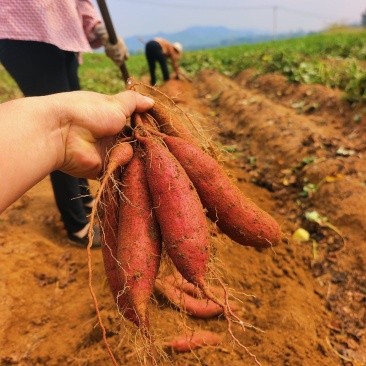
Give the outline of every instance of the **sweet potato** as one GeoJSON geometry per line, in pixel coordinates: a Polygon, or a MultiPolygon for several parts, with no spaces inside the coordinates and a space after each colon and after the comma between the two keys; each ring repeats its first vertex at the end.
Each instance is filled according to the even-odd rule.
{"type": "MultiPolygon", "coordinates": [[[[223,310],[221,306],[211,300],[203,298],[197,298],[192,296],[184,291],[173,283],[169,279],[163,278],[165,279],[158,279],[155,283],[155,288],[157,291],[168,299],[170,303],[174,305],[175,307],[184,311],[189,315],[197,318],[206,319],[218,316],[223,314],[223,310]]],[[[232,309],[233,311],[236,309],[232,309]]]]}
{"type": "MultiPolygon", "coordinates": [[[[191,283],[190,283],[183,278],[177,273],[160,278],[161,284],[165,287],[169,288],[173,286],[178,290],[182,297],[186,297],[190,296],[194,299],[199,299],[199,302],[196,303],[192,301],[193,306],[194,305],[206,307],[205,311],[207,314],[205,317],[220,315],[223,313],[221,307],[217,304],[212,302],[212,300],[206,299],[205,296],[199,288],[191,283]],[[203,305],[202,301],[207,305],[203,305]]],[[[224,303],[225,293],[221,286],[217,286],[211,285],[210,289],[215,296],[219,299],[221,299],[224,303]]],[[[241,308],[238,304],[232,301],[229,301],[231,310],[235,312],[240,310],[241,308]]],[[[155,287],[159,290],[157,286],[155,287]]]]}
{"type": "Polygon", "coordinates": [[[244,195],[236,185],[232,182],[218,162],[198,147],[189,143],[181,138],[166,135],[163,139],[171,152],[183,167],[185,171],[194,185],[198,193],[203,205],[207,210],[207,216],[227,235],[233,240],[242,245],[257,247],[261,248],[275,246],[280,243],[282,234],[279,226],[272,216],[262,210],[244,195]]]}
{"type": "Polygon", "coordinates": [[[166,276],[161,279],[164,283],[167,282],[172,285],[173,285],[188,294],[188,295],[192,296],[196,298],[202,298],[203,295],[201,290],[196,286],[190,283],[183,278],[180,274],[176,273],[166,276]]]}
{"type": "Polygon", "coordinates": [[[131,144],[132,143],[119,141],[115,144],[110,153],[108,162],[107,166],[105,170],[105,176],[109,176],[117,167],[124,166],[132,159],[133,153],[133,149],[131,144]]]}
{"type": "Polygon", "coordinates": [[[145,172],[145,167],[139,156],[139,152],[137,150],[126,168],[121,181],[121,194],[117,246],[118,272],[122,290],[118,297],[118,304],[123,315],[142,329],[145,335],[149,335],[149,322],[147,312],[148,303],[152,294],[156,276],[159,268],[162,242],[158,225],[152,207],[152,203],[145,172]]]}
{"type": "MultiPolygon", "coordinates": [[[[115,301],[117,302],[117,295],[121,288],[118,278],[116,257],[117,251],[118,210],[119,204],[119,189],[118,184],[121,178],[121,167],[125,166],[131,159],[133,155],[133,149],[130,143],[122,142],[124,143],[117,143],[112,150],[108,158],[101,184],[96,197],[96,206],[98,210],[98,215],[101,231],[101,247],[106,275],[115,301]]],[[[93,211],[91,220],[93,221],[94,217],[93,211]]]]}
{"type": "Polygon", "coordinates": [[[221,342],[221,337],[219,334],[208,331],[201,330],[193,333],[194,334],[185,334],[174,338],[170,341],[165,343],[165,347],[169,347],[173,348],[177,352],[188,352],[201,347],[210,346],[218,346],[221,342]]]}
{"type": "Polygon", "coordinates": [[[168,135],[180,137],[193,144],[199,146],[198,140],[194,137],[190,131],[181,121],[176,114],[172,113],[170,109],[164,105],[158,102],[157,101],[154,105],[147,113],[151,115],[155,120],[159,127],[160,131],[168,135]]]}
{"type": "Polygon", "coordinates": [[[114,300],[117,304],[117,295],[121,288],[117,272],[117,263],[116,259],[117,249],[117,242],[119,195],[118,188],[115,182],[119,182],[121,170],[116,170],[106,182],[105,189],[102,194],[98,209],[98,215],[100,223],[101,233],[101,248],[106,276],[110,286],[114,300]]]}
{"type": "Polygon", "coordinates": [[[145,161],[148,184],[152,196],[154,207],[165,247],[175,266],[185,279],[201,288],[206,287],[206,282],[205,278],[210,257],[210,249],[209,233],[206,219],[201,202],[193,185],[182,167],[166,147],[164,147],[158,139],[151,136],[144,137],[137,131],[136,138],[144,147],[146,151],[145,161]]]}

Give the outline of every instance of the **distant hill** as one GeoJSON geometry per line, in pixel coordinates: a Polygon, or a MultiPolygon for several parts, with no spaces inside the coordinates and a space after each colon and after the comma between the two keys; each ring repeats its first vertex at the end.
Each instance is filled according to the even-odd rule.
{"type": "MultiPolygon", "coordinates": [[[[138,35],[125,38],[126,45],[130,53],[133,54],[144,52],[144,46],[143,41],[148,41],[156,37],[161,37],[173,42],[180,42],[183,46],[185,50],[194,50],[218,48],[219,47],[263,42],[273,39],[273,35],[267,32],[253,29],[231,29],[219,26],[215,27],[200,27],[191,27],[179,32],[173,33],[159,33],[147,35],[138,35]]],[[[295,33],[277,35],[276,39],[304,36],[305,32],[299,32],[295,33]]]]}

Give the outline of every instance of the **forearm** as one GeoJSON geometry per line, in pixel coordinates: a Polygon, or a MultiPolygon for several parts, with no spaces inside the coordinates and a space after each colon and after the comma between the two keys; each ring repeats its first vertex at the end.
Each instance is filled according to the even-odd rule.
{"type": "Polygon", "coordinates": [[[103,45],[102,40],[98,38],[94,31],[97,26],[102,23],[102,19],[94,6],[89,0],[78,0],[78,6],[82,19],[84,32],[89,42],[90,46],[94,49],[101,47],[103,45]]]}
{"type": "Polygon", "coordinates": [[[0,142],[0,193],[0,213],[13,202],[35,184],[47,176],[48,173],[56,169],[62,163],[62,141],[59,127],[56,103],[52,103],[52,100],[45,103],[44,97],[35,97],[33,98],[24,98],[13,101],[0,104],[1,125],[0,142]]]}

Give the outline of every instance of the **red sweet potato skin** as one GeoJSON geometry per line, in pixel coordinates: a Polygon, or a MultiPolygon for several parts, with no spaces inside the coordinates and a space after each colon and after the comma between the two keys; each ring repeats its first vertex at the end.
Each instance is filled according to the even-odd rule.
{"type": "MultiPolygon", "coordinates": [[[[207,318],[223,314],[223,310],[221,306],[215,302],[206,298],[202,291],[196,286],[182,278],[178,273],[176,273],[160,278],[156,283],[155,288],[168,298],[173,304],[181,308],[184,307],[188,314],[198,317],[207,318]],[[179,304],[178,300],[184,300],[186,303],[179,304]],[[172,287],[175,287],[177,291],[173,291],[172,287]]],[[[220,286],[210,285],[210,291],[219,299],[224,303],[225,301],[225,290],[220,286]]],[[[229,304],[231,311],[235,312],[240,310],[241,306],[235,302],[229,300],[229,304]]]]}
{"type": "Polygon", "coordinates": [[[171,136],[165,136],[164,141],[173,155],[174,155],[183,167],[196,188],[203,205],[208,211],[207,215],[225,234],[238,243],[243,245],[257,247],[266,247],[275,246],[280,243],[282,234],[278,223],[266,212],[262,210],[244,195],[236,185],[232,182],[218,162],[198,147],[188,143],[184,140],[180,138],[171,136]]]}
{"type": "Polygon", "coordinates": [[[124,166],[132,159],[133,155],[133,148],[131,144],[132,143],[123,142],[122,142],[115,144],[110,154],[109,159],[108,165],[106,171],[107,173],[111,173],[113,171],[119,166],[124,166]]]}
{"type": "Polygon", "coordinates": [[[154,105],[148,112],[155,120],[158,123],[160,131],[169,135],[179,137],[184,139],[194,145],[199,145],[198,141],[192,134],[189,130],[181,121],[176,114],[172,113],[169,108],[159,103],[155,103],[154,105]]]}
{"type": "Polygon", "coordinates": [[[105,167],[105,174],[101,182],[100,192],[101,194],[98,206],[98,215],[101,231],[101,248],[106,275],[111,289],[114,300],[117,302],[117,295],[121,289],[121,285],[118,278],[116,257],[117,255],[117,243],[119,212],[119,204],[120,200],[119,193],[119,183],[121,179],[123,167],[130,161],[133,155],[133,149],[131,143],[117,143],[113,148],[107,158],[107,163],[105,167]]]}
{"type": "Polygon", "coordinates": [[[199,299],[192,296],[185,292],[181,289],[168,281],[163,281],[157,280],[155,284],[155,289],[163,295],[176,307],[184,311],[191,316],[197,318],[206,319],[218,316],[223,314],[223,310],[222,307],[210,300],[206,299],[199,299]]]}
{"type": "Polygon", "coordinates": [[[222,338],[218,334],[208,331],[201,330],[196,332],[192,334],[186,334],[177,337],[166,343],[165,346],[169,347],[169,346],[173,348],[176,352],[189,352],[195,349],[206,346],[216,346],[220,344],[222,338]]]}
{"type": "Polygon", "coordinates": [[[117,248],[118,212],[119,201],[118,182],[120,179],[122,169],[118,168],[107,181],[98,206],[98,217],[100,222],[101,234],[101,248],[106,275],[111,289],[114,300],[117,302],[117,295],[121,288],[120,283],[118,279],[116,258],[117,248]]]}
{"type": "Polygon", "coordinates": [[[202,285],[205,277],[210,256],[209,250],[210,244],[207,223],[203,208],[195,189],[184,170],[167,148],[161,144],[159,140],[152,137],[140,139],[146,150],[146,170],[149,187],[153,200],[154,208],[161,231],[164,244],[170,257],[178,270],[186,280],[197,285],[202,285]]]}
{"type": "Polygon", "coordinates": [[[121,181],[121,192],[117,246],[118,272],[123,291],[120,293],[119,300],[120,310],[138,326],[147,325],[147,306],[153,291],[156,276],[159,268],[162,246],[159,226],[152,208],[152,202],[146,179],[145,167],[139,156],[139,152],[135,152],[134,156],[126,168],[121,181]]]}

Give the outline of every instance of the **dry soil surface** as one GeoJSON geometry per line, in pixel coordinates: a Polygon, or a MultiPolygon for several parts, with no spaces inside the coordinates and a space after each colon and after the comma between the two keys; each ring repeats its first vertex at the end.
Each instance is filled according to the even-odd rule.
{"type": "MultiPolygon", "coordinates": [[[[366,220],[365,109],[352,107],[343,101],[340,92],[316,85],[302,86],[288,83],[279,75],[257,76],[249,69],[233,80],[211,70],[204,70],[193,81],[171,80],[160,89],[176,103],[221,151],[220,158],[228,172],[242,191],[260,207],[270,213],[280,224],[284,238],[280,246],[270,249],[257,249],[239,245],[218,232],[212,238],[215,254],[225,280],[241,302],[240,318],[265,332],[250,328],[244,332],[234,326],[236,336],[254,354],[263,366],[309,366],[366,365],[366,273],[366,220]],[[310,234],[309,238],[296,239],[292,236],[300,227],[310,234]]],[[[47,177],[23,196],[0,216],[0,365],[107,365],[112,363],[105,346],[88,286],[88,260],[86,250],[68,245],[54,200],[50,182],[47,177]]],[[[165,348],[166,359],[158,364],[189,365],[255,365],[254,360],[240,347],[233,345],[227,333],[227,324],[224,318],[198,319],[184,315],[156,293],[150,307],[153,328],[159,343],[164,342],[188,329],[213,331],[222,335],[222,343],[216,347],[208,347],[187,353],[177,353],[165,348]]],[[[109,345],[119,365],[141,365],[140,340],[133,327],[120,317],[107,284],[100,249],[92,251],[93,285],[109,345]]],[[[93,193],[98,189],[98,182],[92,182],[93,193]]],[[[157,97],[166,100],[161,94],[155,93],[157,97]]]]}

